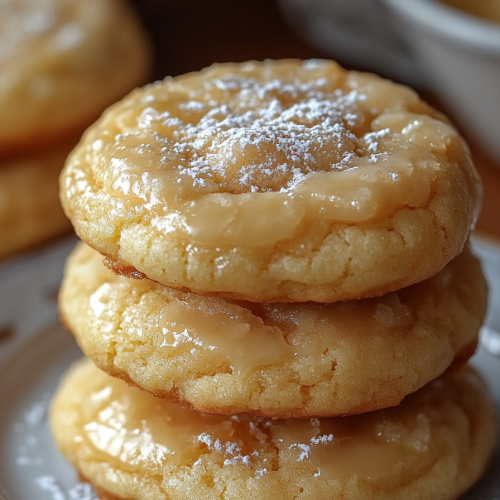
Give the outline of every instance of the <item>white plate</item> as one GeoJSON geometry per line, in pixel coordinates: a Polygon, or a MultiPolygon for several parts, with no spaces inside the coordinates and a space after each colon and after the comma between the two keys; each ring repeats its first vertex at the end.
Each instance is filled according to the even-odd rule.
{"type": "MultiPolygon", "coordinates": [[[[97,500],[95,494],[87,484],[79,483],[74,469],[66,463],[54,446],[48,430],[47,411],[50,399],[61,375],[69,364],[82,355],[71,337],[62,327],[57,319],[56,294],[65,258],[75,243],[73,238],[52,247],[0,265],[0,500],[97,500]]],[[[492,390],[500,417],[500,337],[492,332],[500,330],[500,245],[484,239],[474,239],[474,249],[481,257],[491,287],[490,308],[482,338],[482,346],[472,361],[486,377],[492,390]]],[[[462,500],[500,500],[500,443],[487,474],[462,500]]]]}

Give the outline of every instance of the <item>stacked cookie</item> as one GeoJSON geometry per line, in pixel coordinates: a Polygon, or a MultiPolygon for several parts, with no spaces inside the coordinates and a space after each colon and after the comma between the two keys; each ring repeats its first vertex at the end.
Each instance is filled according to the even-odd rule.
{"type": "Polygon", "coordinates": [[[146,38],[128,5],[120,0],[6,0],[0,6],[0,258],[63,232],[69,225],[58,200],[58,178],[66,157],[88,125],[93,122],[106,107],[146,80],[151,58],[146,38]]]}
{"type": "Polygon", "coordinates": [[[68,261],[60,296],[61,316],[87,355],[107,376],[86,360],[71,371],[54,401],[51,420],[57,444],[79,471],[106,498],[146,499],[223,498],[456,498],[479,477],[491,454],[496,430],[494,412],[483,384],[471,369],[440,376],[451,367],[461,367],[474,351],[486,306],[486,286],[478,263],[466,243],[480,203],[480,185],[462,140],[444,118],[417,98],[411,90],[370,75],[344,71],[331,61],[283,61],[219,66],[145,87],[106,111],[70,156],[61,177],[61,200],[80,237],[93,248],[80,244],[68,261]]]}

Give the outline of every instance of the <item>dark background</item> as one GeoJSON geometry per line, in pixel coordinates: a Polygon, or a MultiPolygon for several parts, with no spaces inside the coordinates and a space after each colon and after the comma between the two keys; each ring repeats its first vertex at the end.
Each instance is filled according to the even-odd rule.
{"type": "Polygon", "coordinates": [[[241,62],[252,59],[261,60],[268,58],[274,59],[292,57],[300,58],[327,57],[324,53],[309,46],[298,39],[287,26],[282,17],[274,0],[132,0],[143,23],[152,38],[155,50],[156,60],[154,79],[159,79],[169,75],[173,76],[200,69],[216,62],[241,62]]]}

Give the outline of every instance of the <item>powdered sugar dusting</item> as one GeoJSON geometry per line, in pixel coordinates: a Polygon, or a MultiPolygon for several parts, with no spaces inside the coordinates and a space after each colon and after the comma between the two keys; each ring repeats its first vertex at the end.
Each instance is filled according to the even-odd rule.
{"type": "Polygon", "coordinates": [[[218,438],[213,438],[209,433],[203,433],[198,436],[198,441],[206,445],[209,450],[215,453],[225,455],[224,466],[240,464],[250,465],[251,461],[250,455],[244,455],[239,444],[231,441],[224,442],[218,438]]]}
{"type": "MultiPolygon", "coordinates": [[[[191,159],[189,165],[178,170],[181,175],[188,175],[201,184],[201,180],[211,179],[234,192],[283,191],[292,189],[308,175],[318,170],[330,170],[350,161],[357,137],[348,129],[356,126],[359,115],[345,110],[354,107],[356,100],[356,92],[345,95],[326,95],[320,89],[325,80],[284,85],[279,81],[264,82],[227,76],[227,78],[206,83],[206,87],[214,86],[225,93],[237,93],[231,104],[219,103],[208,110],[197,123],[188,123],[174,131],[174,150],[185,151],[185,144],[192,144],[191,159]]],[[[197,101],[191,101],[183,108],[200,111],[203,105],[197,101]]],[[[172,116],[161,116],[162,120],[170,126],[175,125],[172,116]]]]}
{"type": "Polygon", "coordinates": [[[115,137],[118,143],[126,141],[130,152],[132,135],[137,137],[137,151],[146,162],[154,155],[155,164],[177,176],[180,183],[209,192],[289,192],[315,172],[343,170],[352,166],[357,156],[363,154],[358,143],[370,120],[369,112],[359,105],[366,98],[356,90],[341,88],[331,79],[324,76],[321,69],[327,63],[319,61],[306,61],[300,71],[302,76],[272,77],[267,74],[224,73],[182,92],[183,97],[159,104],[152,101],[145,102],[132,128],[115,137]],[[149,144],[139,146],[139,138],[149,132],[149,144]],[[151,129],[154,133],[151,142],[151,129]]]}
{"type": "Polygon", "coordinates": [[[309,444],[299,443],[295,443],[290,446],[291,449],[295,448],[300,450],[300,453],[297,459],[299,462],[304,460],[310,457],[310,455],[316,446],[321,445],[326,445],[334,441],[334,434],[329,434],[327,435],[323,435],[311,438],[309,444]]]}

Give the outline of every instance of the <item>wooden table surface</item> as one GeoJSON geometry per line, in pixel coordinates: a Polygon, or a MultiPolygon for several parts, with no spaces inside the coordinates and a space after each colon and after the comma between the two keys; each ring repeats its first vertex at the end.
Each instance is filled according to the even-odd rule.
{"type": "MultiPolygon", "coordinates": [[[[132,0],[142,20],[151,35],[156,53],[156,63],[153,79],[159,79],[169,75],[176,75],[197,70],[216,62],[274,59],[291,57],[300,58],[329,57],[329,55],[309,45],[298,38],[286,24],[273,0],[132,0]]],[[[478,229],[500,238],[500,163],[496,165],[479,151],[473,148],[473,157],[479,172],[484,182],[484,202],[477,225],[478,229]]],[[[340,60],[341,65],[351,69],[349,62],[340,60]]]]}

